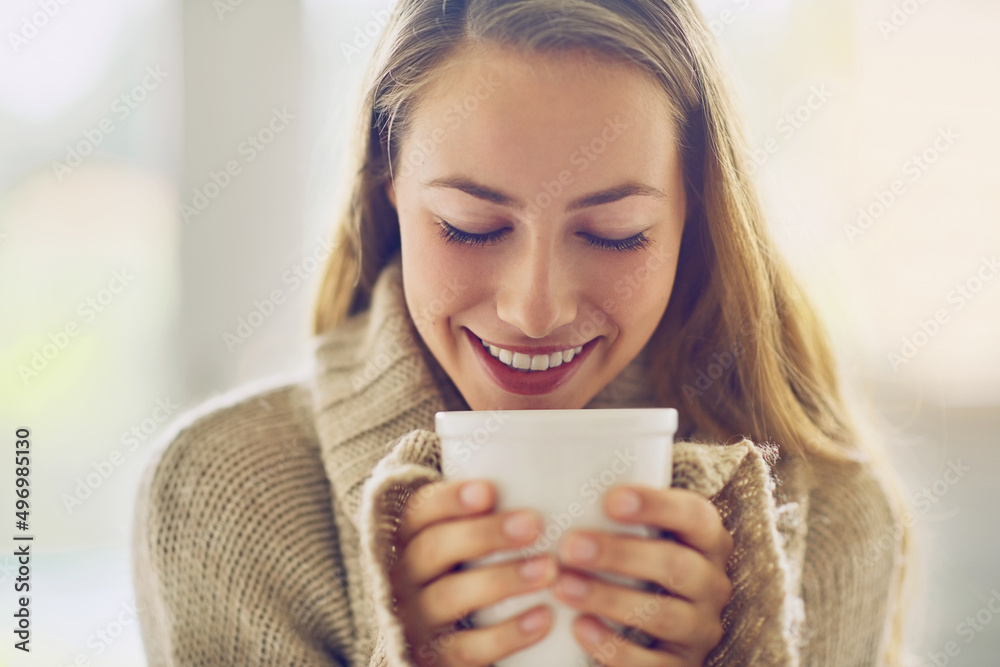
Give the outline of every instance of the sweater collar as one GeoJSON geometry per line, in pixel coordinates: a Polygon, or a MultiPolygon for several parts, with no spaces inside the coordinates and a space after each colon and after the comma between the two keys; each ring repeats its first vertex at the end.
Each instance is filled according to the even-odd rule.
{"type": "MultiPolygon", "coordinates": [[[[362,486],[378,462],[389,453],[399,437],[414,429],[434,430],[435,412],[469,410],[468,404],[418,334],[406,306],[402,282],[401,258],[398,251],[381,272],[373,289],[369,308],[351,317],[333,330],[314,338],[315,372],[313,388],[313,407],[322,460],[337,502],[353,520],[357,517],[362,486]]],[[[645,349],[584,407],[588,408],[655,407],[656,403],[645,374],[647,367],[645,349]]]]}

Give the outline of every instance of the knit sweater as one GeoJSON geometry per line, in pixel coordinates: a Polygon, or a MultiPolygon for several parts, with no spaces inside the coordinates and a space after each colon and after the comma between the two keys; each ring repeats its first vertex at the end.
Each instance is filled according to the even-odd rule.
{"type": "MultiPolygon", "coordinates": [[[[435,412],[470,408],[418,335],[406,309],[398,254],[379,276],[368,309],[315,340],[315,365],[309,374],[266,386],[250,386],[214,399],[180,418],[158,446],[143,476],[137,499],[133,535],[133,570],[142,636],[150,667],[187,666],[341,665],[383,667],[414,664],[417,647],[409,647],[394,608],[388,573],[395,558],[394,534],[406,497],[425,482],[441,479],[440,442],[433,427],[435,412]]],[[[715,503],[736,547],[727,567],[734,593],[723,613],[724,638],[705,660],[706,665],[880,665],[889,645],[901,560],[899,539],[872,558],[872,549],[898,533],[899,514],[871,467],[863,462],[836,464],[792,458],[769,446],[745,440],[727,445],[695,441],[674,444],[672,486],[697,491],[715,503]]],[[[587,408],[654,407],[642,353],[588,403],[587,408]]]]}

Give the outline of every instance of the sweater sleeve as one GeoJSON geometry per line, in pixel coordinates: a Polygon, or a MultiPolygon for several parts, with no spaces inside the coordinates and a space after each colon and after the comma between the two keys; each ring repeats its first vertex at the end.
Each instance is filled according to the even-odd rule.
{"type": "Polygon", "coordinates": [[[133,573],[143,642],[150,667],[238,665],[253,666],[303,665],[316,667],[347,664],[342,656],[351,639],[351,627],[328,485],[315,447],[284,408],[285,394],[275,394],[263,402],[251,401],[217,410],[186,425],[154,457],[146,469],[138,494],[133,527],[133,573]]]}
{"type": "Polygon", "coordinates": [[[866,464],[824,468],[811,494],[808,537],[804,562],[802,589],[807,624],[803,639],[803,664],[819,666],[896,664],[903,646],[893,646],[891,617],[899,600],[902,524],[881,485],[866,464]]]}
{"type": "Polygon", "coordinates": [[[404,507],[409,497],[423,485],[441,479],[439,439],[435,433],[416,428],[399,438],[388,455],[379,462],[363,487],[359,526],[362,565],[374,605],[377,630],[376,646],[369,667],[405,667],[416,663],[412,648],[406,641],[403,627],[397,615],[396,602],[392,593],[389,573],[396,560],[396,533],[404,507]]]}
{"type": "Polygon", "coordinates": [[[718,509],[724,525],[734,539],[734,552],[727,564],[727,573],[732,583],[732,597],[722,614],[723,638],[706,658],[705,664],[711,667],[744,665],[790,667],[799,665],[800,632],[803,624],[803,606],[799,591],[802,553],[806,528],[804,517],[807,504],[803,489],[801,470],[789,463],[787,479],[783,480],[774,472],[778,454],[776,447],[744,441],[731,445],[676,443],[673,458],[673,487],[697,491],[709,498],[718,509]]]}
{"type": "Polygon", "coordinates": [[[733,596],[723,613],[724,638],[706,659],[706,665],[770,665],[824,667],[886,664],[893,614],[899,598],[900,525],[886,493],[867,464],[812,462],[810,471],[801,460],[787,461],[779,475],[776,450],[748,441],[725,447],[681,443],[674,451],[674,485],[699,491],[712,499],[734,539],[734,554],[726,567],[733,585],[733,596]]]}

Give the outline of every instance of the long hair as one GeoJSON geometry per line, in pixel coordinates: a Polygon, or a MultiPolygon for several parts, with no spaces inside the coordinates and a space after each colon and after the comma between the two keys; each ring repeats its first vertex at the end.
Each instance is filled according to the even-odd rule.
{"type": "MultiPolygon", "coordinates": [[[[337,224],[334,250],[325,269],[315,313],[314,330],[318,335],[367,308],[379,272],[400,247],[399,219],[385,192],[423,91],[456,61],[450,57],[463,48],[493,44],[531,53],[585,52],[644,69],[662,85],[679,131],[681,156],[689,204],[673,290],[665,313],[647,346],[660,405],[681,407],[678,439],[696,436],[722,442],[745,436],[758,443],[777,443],[780,451],[837,462],[868,459],[880,474],[898,512],[906,503],[883,450],[855,426],[839,386],[834,356],[824,329],[780,255],[768,231],[747,158],[747,145],[714,39],[692,0],[402,0],[395,8],[367,71],[348,169],[348,191],[337,224]]],[[[897,613],[887,659],[899,661],[905,620],[897,613]]],[[[913,548],[913,534],[905,527],[902,540],[905,567],[913,548]]]]}

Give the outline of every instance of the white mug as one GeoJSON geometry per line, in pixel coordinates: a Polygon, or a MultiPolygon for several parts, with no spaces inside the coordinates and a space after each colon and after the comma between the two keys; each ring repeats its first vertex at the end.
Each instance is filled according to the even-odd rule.
{"type": "MultiPolygon", "coordinates": [[[[657,533],[642,526],[624,524],[609,519],[603,510],[603,496],[608,489],[623,483],[666,488],[672,481],[672,445],[677,426],[677,411],[671,408],[475,411],[437,412],[434,425],[442,446],[442,470],[445,480],[490,479],[497,491],[496,512],[526,507],[539,511],[544,521],[544,532],[534,544],[515,551],[502,552],[464,565],[473,567],[545,553],[556,553],[562,535],[573,529],[603,530],[649,537],[657,533]]],[[[509,598],[472,614],[476,627],[490,626],[519,614],[540,603],[547,603],[556,614],[550,632],[539,642],[494,664],[498,667],[576,667],[592,664],[572,633],[572,622],[578,612],[560,601],[547,589],[509,598]]],[[[642,583],[613,573],[593,573],[615,583],[641,588],[642,583]]],[[[620,625],[608,622],[609,627],[621,629],[620,625]]]]}

